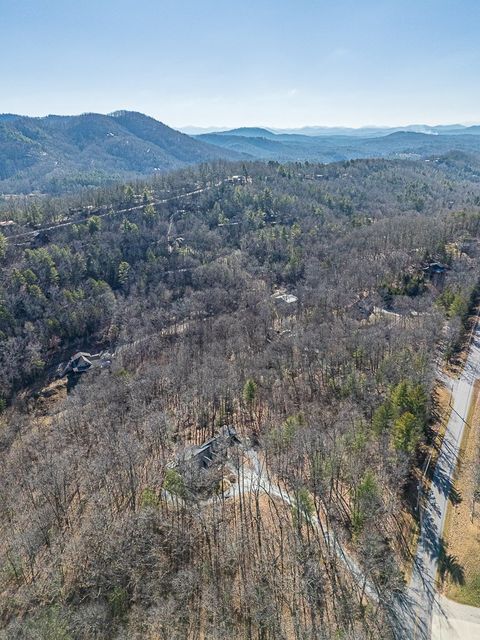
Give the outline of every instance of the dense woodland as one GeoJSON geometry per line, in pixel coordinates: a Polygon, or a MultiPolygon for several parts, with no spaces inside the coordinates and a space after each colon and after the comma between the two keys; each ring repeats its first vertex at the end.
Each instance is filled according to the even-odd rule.
{"type": "Polygon", "coordinates": [[[0,422],[0,639],[258,639],[389,638],[395,623],[392,599],[403,587],[408,553],[405,520],[416,512],[410,494],[414,468],[422,464],[423,444],[430,439],[431,391],[437,367],[454,356],[475,300],[479,273],[480,161],[454,153],[431,162],[361,160],[332,165],[261,163],[203,165],[141,182],[55,199],[17,199],[4,202],[1,242],[0,320],[2,413],[0,422]],[[224,462],[206,469],[172,463],[178,453],[213,436],[224,425],[233,425],[241,442],[224,462]],[[47,394],[58,364],[79,350],[109,349],[112,365],[68,380],[68,389],[55,400],[47,394]],[[258,489],[228,494],[225,485],[245,485],[252,458],[260,462],[265,473],[289,500],[258,489]],[[366,581],[358,581],[338,552],[336,540],[361,567],[366,581]],[[432,263],[441,265],[441,275],[430,270],[432,263]],[[369,597],[367,581],[377,594],[369,597]]]}

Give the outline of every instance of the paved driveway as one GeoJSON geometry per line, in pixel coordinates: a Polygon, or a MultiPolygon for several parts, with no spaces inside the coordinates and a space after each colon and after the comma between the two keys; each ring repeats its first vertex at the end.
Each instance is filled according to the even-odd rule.
{"type": "Polygon", "coordinates": [[[432,627],[432,632],[431,636],[432,640],[479,640],[480,636],[480,609],[456,603],[441,596],[438,599],[438,609],[436,606],[433,614],[432,627]]]}

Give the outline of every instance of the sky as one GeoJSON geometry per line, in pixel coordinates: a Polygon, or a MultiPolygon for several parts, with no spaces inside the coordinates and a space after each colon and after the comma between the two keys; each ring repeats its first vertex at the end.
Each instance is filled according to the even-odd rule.
{"type": "Polygon", "coordinates": [[[122,109],[141,111],[171,126],[246,126],[299,127],[308,125],[343,126],[466,123],[480,122],[480,0],[35,0],[0,0],[0,111],[29,115],[101,113],[122,109]]]}

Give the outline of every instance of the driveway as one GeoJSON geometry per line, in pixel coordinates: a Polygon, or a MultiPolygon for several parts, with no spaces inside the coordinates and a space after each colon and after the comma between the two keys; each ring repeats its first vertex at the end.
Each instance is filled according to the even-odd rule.
{"type": "Polygon", "coordinates": [[[440,595],[438,598],[439,609],[434,610],[432,622],[432,640],[478,640],[480,637],[480,609],[473,607],[456,603],[447,599],[440,595]]]}

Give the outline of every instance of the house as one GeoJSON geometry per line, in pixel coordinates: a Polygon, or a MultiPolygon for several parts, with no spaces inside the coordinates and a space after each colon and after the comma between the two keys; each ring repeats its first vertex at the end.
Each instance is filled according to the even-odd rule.
{"type": "Polygon", "coordinates": [[[219,433],[200,445],[190,447],[184,451],[173,465],[177,467],[180,462],[192,463],[203,469],[208,469],[216,462],[223,462],[227,457],[229,448],[241,444],[234,427],[230,425],[224,425],[219,433]]]}
{"type": "Polygon", "coordinates": [[[424,275],[429,278],[433,285],[437,287],[442,287],[444,283],[445,279],[446,272],[448,268],[447,266],[438,262],[432,262],[423,268],[424,275]]]}
{"type": "Polygon", "coordinates": [[[252,181],[251,177],[243,175],[235,175],[226,179],[226,182],[233,184],[237,184],[244,185],[248,183],[251,183],[252,181]]]}
{"type": "Polygon", "coordinates": [[[65,366],[60,365],[58,372],[58,377],[63,377],[69,374],[81,374],[89,370],[93,365],[95,363],[99,362],[101,366],[104,366],[104,362],[110,362],[104,359],[100,362],[102,355],[102,353],[92,354],[85,352],[76,352],[65,366]]]}
{"type": "Polygon", "coordinates": [[[436,262],[432,262],[427,265],[423,270],[426,274],[430,276],[434,274],[440,274],[444,273],[447,268],[446,265],[436,262]]]}
{"type": "Polygon", "coordinates": [[[274,300],[284,302],[289,305],[297,302],[299,300],[298,299],[295,295],[280,291],[273,294],[272,297],[274,300]]]}

